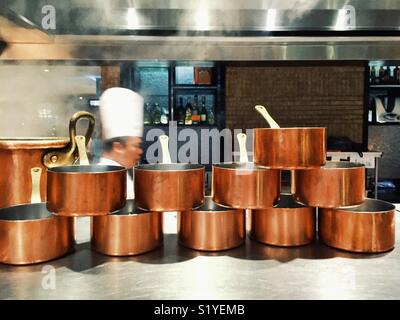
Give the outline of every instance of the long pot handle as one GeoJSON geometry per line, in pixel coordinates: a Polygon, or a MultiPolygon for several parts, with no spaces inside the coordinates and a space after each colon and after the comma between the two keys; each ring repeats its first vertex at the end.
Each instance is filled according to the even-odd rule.
{"type": "Polygon", "coordinates": [[[246,146],[246,142],[247,138],[246,134],[242,133],[238,133],[240,134],[237,134],[237,137],[239,144],[240,157],[239,162],[241,163],[245,163],[249,162],[248,157],[246,146]]]}
{"type": "Polygon", "coordinates": [[[260,105],[256,105],[255,108],[264,118],[268,123],[271,129],[272,128],[280,128],[280,127],[270,115],[264,106],[260,105]]]}
{"type": "Polygon", "coordinates": [[[82,165],[89,165],[89,161],[87,156],[85,140],[85,136],[81,136],[79,135],[75,137],[75,140],[77,145],[79,157],[79,164],[82,165]]]}
{"type": "Polygon", "coordinates": [[[162,156],[162,163],[165,164],[171,164],[171,159],[169,151],[169,137],[166,135],[160,135],[159,138],[161,144],[162,156]]]}
{"type": "Polygon", "coordinates": [[[40,182],[42,170],[40,167],[33,167],[35,168],[31,168],[32,189],[31,196],[31,203],[41,203],[40,186],[40,182]]]}
{"type": "Polygon", "coordinates": [[[75,140],[77,129],[76,127],[79,120],[85,118],[89,120],[89,125],[87,131],[85,135],[85,144],[87,145],[91,137],[94,130],[95,124],[95,118],[91,113],[84,111],[77,112],[71,117],[69,125],[69,132],[70,140],[69,145],[65,148],[56,150],[52,150],[46,153],[43,158],[43,164],[48,168],[60,166],[73,164],[75,161],[75,155],[77,147],[76,140],[75,140]]]}
{"type": "Polygon", "coordinates": [[[95,127],[95,120],[94,115],[90,113],[85,111],[78,111],[71,117],[69,127],[69,131],[71,143],[76,140],[75,139],[77,130],[77,124],[79,120],[84,118],[88,119],[89,123],[88,128],[85,134],[85,145],[87,145],[91,138],[95,127]]]}

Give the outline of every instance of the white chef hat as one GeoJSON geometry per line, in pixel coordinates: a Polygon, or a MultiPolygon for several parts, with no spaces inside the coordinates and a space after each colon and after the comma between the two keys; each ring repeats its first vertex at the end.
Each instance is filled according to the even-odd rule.
{"type": "Polygon", "coordinates": [[[99,109],[100,111],[100,117],[102,125],[102,135],[105,140],[118,137],[129,136],[137,136],[141,137],[143,134],[143,108],[144,100],[142,96],[135,92],[129,89],[117,87],[107,89],[101,96],[99,109]]]}

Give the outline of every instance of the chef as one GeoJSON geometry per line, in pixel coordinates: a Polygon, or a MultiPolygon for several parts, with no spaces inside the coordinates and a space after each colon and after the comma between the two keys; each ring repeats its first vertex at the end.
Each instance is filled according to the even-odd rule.
{"type": "Polygon", "coordinates": [[[102,128],[103,150],[102,158],[100,159],[99,164],[104,165],[117,165],[122,166],[128,169],[127,180],[127,198],[130,199],[134,198],[133,170],[132,169],[136,164],[140,158],[142,153],[141,145],[143,130],[143,106],[144,102],[143,97],[131,90],[126,88],[114,87],[106,90],[100,97],[100,116],[102,128]]]}

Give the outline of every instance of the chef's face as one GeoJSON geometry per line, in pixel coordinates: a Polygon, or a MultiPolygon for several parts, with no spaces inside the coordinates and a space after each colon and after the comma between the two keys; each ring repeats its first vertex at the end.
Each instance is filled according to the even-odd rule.
{"type": "Polygon", "coordinates": [[[141,148],[141,143],[142,139],[139,137],[127,137],[124,142],[125,143],[119,143],[118,147],[117,145],[117,150],[119,154],[119,160],[120,164],[127,168],[131,168],[134,167],[139,160],[143,152],[141,148]]]}

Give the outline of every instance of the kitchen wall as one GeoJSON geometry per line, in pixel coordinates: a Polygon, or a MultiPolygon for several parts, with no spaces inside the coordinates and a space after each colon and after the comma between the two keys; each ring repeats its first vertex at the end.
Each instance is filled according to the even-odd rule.
{"type": "Polygon", "coordinates": [[[277,66],[250,66],[236,65],[226,66],[226,126],[231,129],[238,128],[244,128],[266,127],[265,120],[253,109],[256,104],[264,105],[280,126],[323,126],[328,128],[328,136],[346,136],[355,142],[362,143],[363,135],[364,90],[364,64],[356,62],[342,65],[300,65],[296,64],[277,66]]]}

